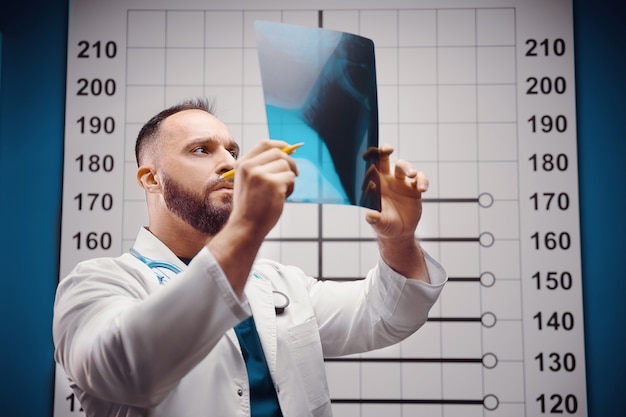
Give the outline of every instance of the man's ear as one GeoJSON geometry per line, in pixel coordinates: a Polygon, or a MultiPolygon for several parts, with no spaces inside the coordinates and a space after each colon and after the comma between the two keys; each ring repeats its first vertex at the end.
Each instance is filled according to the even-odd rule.
{"type": "Polygon", "coordinates": [[[149,164],[140,166],[137,171],[136,176],[137,181],[142,188],[148,193],[153,193],[161,191],[161,183],[158,178],[156,174],[156,170],[154,165],[149,164]]]}

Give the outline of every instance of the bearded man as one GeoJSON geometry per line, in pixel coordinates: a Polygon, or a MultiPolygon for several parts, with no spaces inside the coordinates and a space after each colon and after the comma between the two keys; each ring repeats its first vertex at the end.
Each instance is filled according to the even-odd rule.
{"type": "Polygon", "coordinates": [[[366,218],[377,234],[380,257],[364,279],[350,282],[320,281],[291,266],[256,257],[265,237],[279,219],[299,171],[293,159],[281,149],[289,144],[279,140],[261,140],[243,158],[227,126],[216,117],[205,100],[193,100],[168,108],[149,120],[139,133],[136,144],[137,182],[145,190],[149,219],[148,227],[142,227],[130,252],[115,258],[100,258],[82,262],[58,284],[53,327],[56,360],[64,369],[72,388],[88,416],[290,416],[332,416],[331,404],[323,359],[386,347],[404,339],[422,327],[447,278],[444,269],[422,250],[414,234],[422,213],[422,193],[427,189],[429,179],[402,160],[390,165],[391,147],[379,148],[382,198],[382,211],[367,211],[366,218]],[[235,182],[224,181],[221,175],[236,168],[235,182]]]}

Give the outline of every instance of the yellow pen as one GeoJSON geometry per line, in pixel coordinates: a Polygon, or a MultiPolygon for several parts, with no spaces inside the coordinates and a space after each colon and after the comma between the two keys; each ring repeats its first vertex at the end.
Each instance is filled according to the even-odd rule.
{"type": "MultiPolygon", "coordinates": [[[[281,151],[287,154],[292,154],[297,148],[301,147],[304,143],[305,142],[302,142],[298,143],[281,148],[281,151]]],[[[231,169],[220,176],[221,180],[226,181],[233,181],[235,174],[235,170],[231,169]]]]}

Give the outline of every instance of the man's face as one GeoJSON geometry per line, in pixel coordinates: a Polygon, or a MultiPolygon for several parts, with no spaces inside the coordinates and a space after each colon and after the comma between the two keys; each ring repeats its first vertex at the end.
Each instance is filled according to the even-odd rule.
{"type": "Polygon", "coordinates": [[[186,110],[169,117],[162,122],[158,161],[163,189],[163,198],[168,210],[200,232],[212,236],[219,232],[227,220],[232,209],[232,184],[219,179],[220,174],[232,168],[239,151],[238,147],[226,126],[214,116],[199,110],[186,110]]]}

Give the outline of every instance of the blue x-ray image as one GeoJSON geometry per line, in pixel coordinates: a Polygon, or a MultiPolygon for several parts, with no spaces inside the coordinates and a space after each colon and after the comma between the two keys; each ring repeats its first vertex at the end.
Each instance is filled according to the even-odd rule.
{"type": "Polygon", "coordinates": [[[297,161],[300,174],[296,180],[295,190],[287,201],[359,205],[380,211],[380,185],[378,171],[378,112],[374,46],[372,40],[356,35],[337,31],[278,23],[257,21],[255,26],[258,55],[270,138],[285,140],[290,143],[305,142],[293,156],[297,161]]]}

